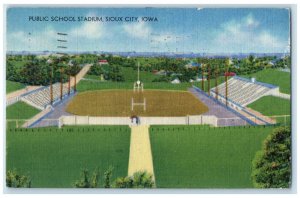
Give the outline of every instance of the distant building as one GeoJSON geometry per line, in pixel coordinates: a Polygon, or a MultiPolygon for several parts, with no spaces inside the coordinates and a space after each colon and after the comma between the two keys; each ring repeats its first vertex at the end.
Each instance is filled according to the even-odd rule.
{"type": "Polygon", "coordinates": [[[225,71],[224,76],[236,76],[236,73],[232,72],[226,72],[225,71]]]}
{"type": "Polygon", "coordinates": [[[190,62],[186,65],[185,66],[186,68],[190,68],[201,67],[201,64],[193,62],[192,60],[191,62],[190,62]]]}
{"type": "Polygon", "coordinates": [[[153,75],[154,74],[157,74],[158,72],[158,70],[152,70],[153,75]]]}
{"type": "Polygon", "coordinates": [[[167,72],[163,70],[161,70],[155,73],[158,75],[167,75],[167,72]]]}
{"type": "Polygon", "coordinates": [[[48,59],[46,62],[49,64],[50,64],[54,61],[52,59],[48,59]]]}
{"type": "Polygon", "coordinates": [[[108,63],[108,61],[104,59],[101,60],[100,61],[99,59],[98,64],[103,65],[107,65],[108,63]]]}
{"type": "Polygon", "coordinates": [[[274,66],[276,62],[277,61],[273,60],[268,62],[269,65],[274,66]]]}
{"type": "Polygon", "coordinates": [[[72,60],[69,60],[68,64],[69,66],[73,66],[74,65],[72,60]]]}
{"type": "MultiPolygon", "coordinates": [[[[198,82],[202,81],[202,77],[198,77],[194,80],[197,82],[198,82]]],[[[203,79],[205,82],[207,80],[205,76],[203,79]]]]}
{"type": "Polygon", "coordinates": [[[172,81],[170,82],[173,84],[180,84],[181,83],[179,79],[177,78],[172,81]]]}

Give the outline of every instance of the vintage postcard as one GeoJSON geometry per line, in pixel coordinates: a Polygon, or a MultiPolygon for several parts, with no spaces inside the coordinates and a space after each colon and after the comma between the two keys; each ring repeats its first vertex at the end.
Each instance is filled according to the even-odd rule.
{"type": "Polygon", "coordinates": [[[163,7],[55,6],[20,6],[6,6],[5,47],[6,69],[6,187],[11,188],[160,188],[176,189],[288,189],[292,186],[291,123],[291,10],[287,7],[261,8],[163,7]]]}

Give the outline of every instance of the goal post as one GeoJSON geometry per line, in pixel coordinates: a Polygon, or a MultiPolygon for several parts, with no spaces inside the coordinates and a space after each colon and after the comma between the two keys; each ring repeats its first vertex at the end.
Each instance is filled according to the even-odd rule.
{"type": "Polygon", "coordinates": [[[143,110],[146,111],[146,98],[144,98],[143,102],[134,102],[133,96],[131,99],[131,111],[135,110],[134,109],[134,106],[143,106],[143,110]]]}

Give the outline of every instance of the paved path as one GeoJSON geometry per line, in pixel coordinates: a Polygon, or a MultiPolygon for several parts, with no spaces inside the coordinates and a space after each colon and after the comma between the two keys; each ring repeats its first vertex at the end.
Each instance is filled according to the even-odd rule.
{"type": "Polygon", "coordinates": [[[220,119],[218,119],[218,126],[235,126],[246,125],[247,123],[244,119],[231,111],[223,106],[222,106],[215,101],[210,98],[206,95],[200,92],[193,88],[191,88],[188,90],[210,109],[210,110],[202,115],[213,115],[220,119]]]}
{"type": "Polygon", "coordinates": [[[54,126],[58,126],[58,120],[61,116],[68,115],[73,115],[67,112],[66,111],[67,104],[71,101],[76,94],[76,93],[70,96],[62,101],[62,102],[53,107],[53,111],[50,113],[48,115],[38,122],[33,126],[31,127],[41,127],[54,126]]]}
{"type": "Polygon", "coordinates": [[[128,171],[128,175],[134,175],[132,174],[138,171],[146,171],[151,174],[153,175],[154,180],[154,176],[153,165],[151,147],[150,143],[149,132],[149,126],[145,125],[140,125],[138,126],[131,126],[131,134],[130,149],[129,162],[128,171]]]}

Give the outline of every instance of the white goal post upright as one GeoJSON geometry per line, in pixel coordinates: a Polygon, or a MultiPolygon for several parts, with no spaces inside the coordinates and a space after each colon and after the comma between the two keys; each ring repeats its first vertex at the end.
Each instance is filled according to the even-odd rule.
{"type": "MultiPolygon", "coordinates": [[[[136,91],[140,92],[141,90],[143,93],[143,84],[140,80],[140,64],[138,61],[138,69],[137,76],[137,80],[138,81],[134,82],[133,89],[134,93],[136,91]]],[[[134,106],[143,106],[143,110],[146,111],[146,99],[145,97],[143,102],[136,102],[135,104],[134,99],[132,96],[131,103],[131,110],[132,112],[134,110],[134,106]]]]}
{"type": "Polygon", "coordinates": [[[138,61],[138,69],[137,80],[138,81],[134,82],[133,89],[135,93],[136,89],[139,93],[140,89],[143,93],[143,84],[140,80],[140,68],[139,70],[140,66],[140,64],[138,61]]]}

